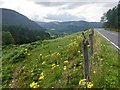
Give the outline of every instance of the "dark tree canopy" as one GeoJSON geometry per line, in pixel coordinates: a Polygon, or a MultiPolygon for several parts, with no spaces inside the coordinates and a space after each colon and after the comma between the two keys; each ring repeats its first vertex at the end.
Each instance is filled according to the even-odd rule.
{"type": "Polygon", "coordinates": [[[106,13],[105,12],[101,18],[101,22],[103,22],[103,27],[108,28],[115,28],[116,29],[120,28],[120,21],[119,23],[120,19],[120,3],[119,1],[118,5],[111,9],[109,9],[106,13]]]}
{"type": "Polygon", "coordinates": [[[49,39],[50,37],[51,36],[47,33],[43,31],[39,30],[28,29],[28,28],[20,26],[3,26],[2,29],[2,38],[3,44],[13,44],[13,40],[15,44],[23,44],[32,42],[38,40],[49,39]]]}

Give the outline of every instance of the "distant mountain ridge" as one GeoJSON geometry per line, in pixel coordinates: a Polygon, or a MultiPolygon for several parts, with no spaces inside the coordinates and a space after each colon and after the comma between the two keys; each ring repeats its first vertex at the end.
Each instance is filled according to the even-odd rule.
{"type": "Polygon", "coordinates": [[[25,16],[13,10],[8,9],[0,8],[0,10],[2,13],[2,40],[3,44],[2,42],[3,45],[14,44],[20,44],[29,43],[39,40],[49,39],[50,37],[49,33],[45,32],[46,30],[46,29],[42,27],[35,22],[31,20],[25,16]]]}
{"type": "Polygon", "coordinates": [[[33,29],[46,30],[43,28],[35,22],[31,20],[25,16],[21,14],[20,13],[10,9],[0,8],[1,11],[2,9],[2,25],[11,26],[11,25],[18,26],[22,26],[26,27],[30,29],[33,29]]]}
{"type": "Polygon", "coordinates": [[[89,28],[96,27],[94,28],[102,27],[102,23],[98,22],[94,22],[80,21],[68,21],[66,22],[37,22],[38,24],[52,32],[59,33],[72,33],[84,30],[89,28]]]}

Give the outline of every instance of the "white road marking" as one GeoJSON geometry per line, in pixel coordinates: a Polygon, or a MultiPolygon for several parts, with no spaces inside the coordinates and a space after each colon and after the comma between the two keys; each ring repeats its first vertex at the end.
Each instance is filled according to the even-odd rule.
{"type": "Polygon", "coordinates": [[[119,47],[114,43],[111,41],[106,37],[98,31],[97,32],[102,36],[113,45],[119,50],[120,50],[120,47],[119,47]]]}

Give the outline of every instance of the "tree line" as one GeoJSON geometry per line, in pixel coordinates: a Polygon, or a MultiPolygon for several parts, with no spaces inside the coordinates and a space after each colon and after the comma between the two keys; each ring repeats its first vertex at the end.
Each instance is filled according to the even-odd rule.
{"type": "Polygon", "coordinates": [[[111,9],[109,9],[106,13],[105,12],[101,18],[101,22],[103,22],[103,26],[104,28],[108,28],[113,30],[117,29],[120,30],[120,21],[119,23],[120,19],[120,0],[118,4],[118,5],[111,9]]]}
{"type": "Polygon", "coordinates": [[[23,44],[32,42],[38,40],[49,39],[50,37],[51,36],[47,33],[43,31],[39,30],[31,30],[25,27],[19,26],[2,26],[2,43],[3,45],[14,44],[23,44]]]}

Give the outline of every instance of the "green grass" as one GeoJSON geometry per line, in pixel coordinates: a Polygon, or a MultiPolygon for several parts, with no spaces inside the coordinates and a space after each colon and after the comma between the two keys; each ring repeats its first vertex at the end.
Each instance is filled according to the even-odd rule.
{"type": "MultiPolygon", "coordinates": [[[[55,87],[60,88],[79,88],[79,81],[84,78],[83,71],[83,65],[82,44],[82,36],[81,32],[73,34],[64,37],[50,40],[39,41],[28,44],[18,45],[10,45],[3,48],[2,63],[2,84],[3,88],[11,87],[22,88],[30,88],[30,83],[35,82],[40,85],[38,86],[40,87],[47,88],[51,88],[55,87]],[[40,78],[42,71],[44,74],[44,79],[40,80],[39,81],[39,76],[40,78]],[[52,69],[52,68],[52,64],[60,65],[52,69]],[[66,68],[68,69],[64,70],[64,66],[68,67],[66,68]],[[67,59],[68,63],[64,63],[67,59]],[[44,63],[44,64],[41,63],[45,62],[44,63]]],[[[91,68],[91,79],[94,85],[93,89],[94,88],[115,88],[119,87],[118,78],[118,71],[119,67],[118,62],[118,52],[103,38],[99,35],[100,34],[95,33],[94,40],[94,53],[93,60],[91,68]],[[93,73],[94,70],[97,73],[93,73]],[[99,59],[103,59],[102,61],[99,59]]],[[[86,35],[88,38],[88,32],[90,31],[86,31],[86,35]]]]}

